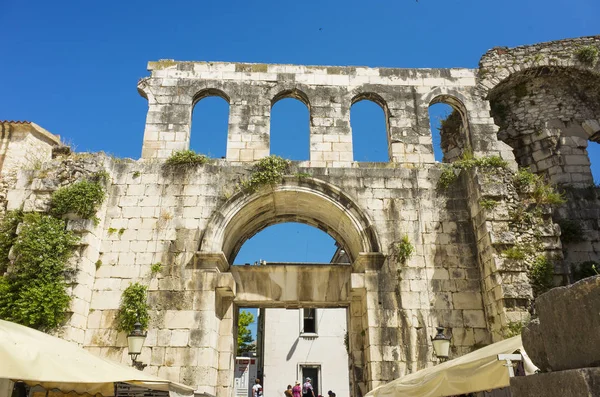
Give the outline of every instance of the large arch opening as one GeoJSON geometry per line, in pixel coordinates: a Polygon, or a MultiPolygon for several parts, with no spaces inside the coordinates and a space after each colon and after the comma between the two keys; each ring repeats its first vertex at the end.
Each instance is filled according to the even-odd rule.
{"type": "Polygon", "coordinates": [[[222,252],[229,263],[234,259],[244,242],[262,229],[275,224],[289,222],[298,222],[319,228],[334,238],[348,254],[351,262],[358,258],[360,252],[380,252],[380,245],[372,224],[357,204],[339,189],[330,184],[314,179],[304,179],[300,181],[294,177],[288,177],[278,186],[261,190],[252,195],[246,195],[241,192],[232,197],[211,219],[201,241],[200,252],[222,252]]]}
{"type": "Polygon", "coordinates": [[[310,144],[310,105],[307,96],[302,92],[298,90],[287,90],[276,95],[271,102],[270,131],[270,153],[291,160],[309,160],[310,144]]]}
{"type": "Polygon", "coordinates": [[[353,157],[355,161],[381,162],[387,162],[390,160],[389,137],[389,111],[386,103],[382,97],[373,93],[363,93],[354,97],[351,102],[350,116],[350,120],[352,132],[353,152],[353,157]]]}
{"type": "Polygon", "coordinates": [[[193,103],[192,117],[190,127],[190,148],[196,152],[205,154],[212,158],[225,158],[227,149],[227,143],[229,116],[229,107],[230,101],[228,96],[222,91],[215,89],[208,89],[200,91],[194,98],[193,103]]]}

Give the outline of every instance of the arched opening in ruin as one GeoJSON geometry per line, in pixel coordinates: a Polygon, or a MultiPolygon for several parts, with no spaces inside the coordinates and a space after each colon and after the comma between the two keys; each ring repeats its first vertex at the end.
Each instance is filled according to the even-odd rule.
{"type": "Polygon", "coordinates": [[[353,98],[350,112],[350,120],[352,132],[353,154],[354,161],[383,162],[387,162],[390,160],[389,145],[389,111],[386,103],[379,95],[372,93],[365,93],[357,95],[353,98]]]}
{"type": "Polygon", "coordinates": [[[289,90],[280,93],[273,98],[271,102],[270,131],[270,153],[291,160],[309,160],[310,146],[310,104],[306,95],[298,90],[289,90]]]}
{"type": "MultiPolygon", "coordinates": [[[[370,220],[354,201],[335,186],[315,179],[286,177],[280,185],[264,188],[250,195],[240,192],[230,198],[210,220],[201,240],[196,266],[200,268],[210,265],[213,260],[221,262],[221,273],[230,275],[232,289],[222,295],[222,312],[233,313],[232,318],[220,316],[222,339],[228,334],[231,341],[238,334],[237,322],[240,308],[277,309],[272,315],[276,322],[274,326],[261,326],[261,321],[268,321],[268,311],[259,323],[257,333],[264,332],[263,339],[274,338],[282,351],[271,353],[279,356],[286,368],[285,379],[295,379],[303,376],[320,377],[324,370],[324,365],[306,355],[307,347],[326,342],[329,338],[318,332],[328,332],[325,325],[333,323],[337,344],[334,350],[345,356],[352,371],[345,370],[347,384],[338,388],[345,391],[365,389],[363,350],[368,327],[362,314],[366,308],[365,295],[353,289],[352,276],[354,267],[364,263],[359,259],[371,255],[379,255],[380,244],[370,220]],[[346,252],[349,264],[266,263],[262,265],[230,266],[246,241],[262,230],[270,226],[291,222],[297,222],[318,228],[329,235],[346,252]],[[293,322],[294,336],[284,344],[279,342],[279,333],[288,334],[290,330],[278,322],[288,322],[291,317],[293,322]],[[346,329],[338,326],[345,323],[346,329]]],[[[267,384],[277,373],[276,365],[269,368],[272,374],[265,373],[265,389],[274,394],[282,391],[289,380],[267,384]]],[[[230,349],[231,343],[219,347],[219,363],[231,362],[226,368],[234,368],[234,349],[230,349]]],[[[229,369],[228,384],[234,387],[233,372],[229,369]]],[[[342,357],[335,366],[348,369],[342,357]]],[[[317,350],[324,352],[332,348],[328,345],[317,350]]],[[[218,284],[217,290],[226,288],[224,282],[218,284]]],[[[222,395],[231,395],[232,391],[225,390],[222,395]]],[[[257,260],[252,256],[247,262],[252,263],[257,260]]],[[[258,344],[257,350],[267,348],[258,344]]]]}
{"type": "Polygon", "coordinates": [[[225,158],[227,149],[227,142],[229,118],[229,98],[223,91],[215,89],[207,89],[201,91],[194,97],[193,106],[192,117],[190,125],[190,149],[208,156],[212,158],[225,158]]]}
{"type": "Polygon", "coordinates": [[[453,96],[449,95],[438,95],[431,100],[428,109],[434,156],[435,160],[441,162],[452,162],[460,158],[465,152],[470,150],[468,138],[468,126],[466,114],[466,110],[462,102],[453,96]]]}
{"type": "Polygon", "coordinates": [[[533,172],[546,176],[554,184],[584,187],[594,184],[591,168],[595,168],[591,161],[598,157],[590,155],[589,150],[593,151],[593,142],[600,140],[600,98],[597,94],[600,90],[600,75],[587,70],[583,70],[572,67],[542,66],[527,69],[513,74],[502,81],[489,92],[488,97],[491,107],[491,114],[499,128],[498,139],[512,147],[519,167],[528,168],[533,172]]]}

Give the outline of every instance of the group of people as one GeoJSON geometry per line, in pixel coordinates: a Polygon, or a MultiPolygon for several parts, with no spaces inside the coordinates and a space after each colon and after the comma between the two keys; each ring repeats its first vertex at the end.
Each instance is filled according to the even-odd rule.
{"type": "MultiPolygon", "coordinates": [[[[288,385],[284,393],[285,397],[323,397],[320,395],[316,395],[313,388],[312,383],[312,378],[307,377],[303,385],[301,387],[299,381],[294,382],[296,386],[288,385]]],[[[260,379],[256,379],[255,384],[252,388],[252,397],[263,397],[263,392],[262,387],[260,383],[260,379]]],[[[333,391],[329,390],[328,393],[328,397],[336,397],[336,395],[333,391]]]]}
{"type": "MultiPolygon", "coordinates": [[[[311,378],[307,377],[301,388],[299,380],[295,382],[295,386],[288,385],[286,390],[284,393],[285,397],[323,397],[320,395],[316,395],[313,387],[311,378]]],[[[328,394],[329,397],[336,397],[336,394],[329,389],[328,394]]]]}

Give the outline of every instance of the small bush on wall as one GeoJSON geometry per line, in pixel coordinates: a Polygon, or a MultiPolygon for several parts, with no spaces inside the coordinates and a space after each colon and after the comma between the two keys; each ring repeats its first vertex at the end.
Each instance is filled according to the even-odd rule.
{"type": "Polygon", "coordinates": [[[394,245],[394,254],[396,261],[401,264],[405,264],[407,260],[411,257],[414,252],[414,247],[410,241],[408,236],[404,235],[400,241],[394,245]]]}
{"type": "Polygon", "coordinates": [[[149,319],[149,315],[148,311],[149,307],[147,303],[147,287],[137,282],[130,285],[123,291],[121,302],[117,318],[117,330],[129,333],[134,329],[134,324],[138,321],[141,325],[143,330],[147,330],[149,319]]]}
{"type": "Polygon", "coordinates": [[[199,154],[192,150],[182,150],[173,152],[170,157],[166,160],[165,164],[169,166],[191,166],[200,165],[204,164],[208,162],[208,156],[201,154],[199,154]]]}
{"type": "Polygon", "coordinates": [[[262,186],[269,185],[274,185],[282,182],[283,176],[289,172],[291,161],[275,155],[271,155],[260,160],[252,166],[251,174],[250,178],[241,182],[241,188],[252,193],[262,186]]]}
{"type": "Polygon", "coordinates": [[[53,193],[51,199],[51,214],[58,217],[68,213],[74,213],[84,219],[90,219],[94,217],[99,207],[102,203],[105,197],[105,190],[101,183],[105,180],[103,175],[96,174],[89,179],[82,180],[68,186],[60,188],[53,193]]]}

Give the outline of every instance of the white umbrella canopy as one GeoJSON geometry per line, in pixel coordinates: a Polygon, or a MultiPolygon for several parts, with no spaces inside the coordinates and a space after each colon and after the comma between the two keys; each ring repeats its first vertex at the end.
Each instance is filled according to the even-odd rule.
{"type": "Polygon", "coordinates": [[[497,354],[510,354],[519,350],[524,354],[520,335],[484,347],[473,352],[435,366],[424,369],[395,380],[374,389],[365,395],[365,397],[439,397],[457,395],[505,387],[510,385],[508,369],[505,362],[497,359],[497,354]]]}
{"type": "Polygon", "coordinates": [[[23,381],[30,385],[39,385],[48,390],[57,389],[65,393],[73,391],[79,394],[87,393],[93,395],[114,396],[114,382],[122,382],[142,386],[153,390],[174,391],[180,394],[193,394],[193,389],[183,385],[156,377],[126,366],[95,355],[69,342],[33,329],[11,322],[0,320],[0,377],[16,381],[23,381]]]}

